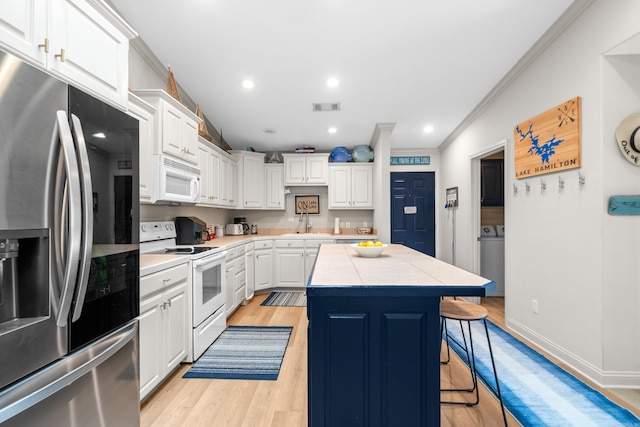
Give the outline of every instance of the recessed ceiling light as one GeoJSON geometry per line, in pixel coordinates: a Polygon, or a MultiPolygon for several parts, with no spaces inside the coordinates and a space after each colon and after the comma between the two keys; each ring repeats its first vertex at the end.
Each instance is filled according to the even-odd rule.
{"type": "Polygon", "coordinates": [[[329,127],[327,130],[328,133],[333,134],[337,132],[337,128],[335,127],[329,127]]]}
{"type": "Polygon", "coordinates": [[[241,81],[241,85],[245,88],[247,89],[251,89],[255,87],[255,84],[253,80],[247,79],[245,79],[241,81]]]}
{"type": "Polygon", "coordinates": [[[96,133],[92,135],[93,137],[102,139],[106,138],[106,136],[103,132],[100,132],[96,133]]]}
{"type": "Polygon", "coordinates": [[[338,86],[339,84],[339,80],[335,78],[329,78],[326,83],[328,87],[329,87],[333,88],[338,86]]]}
{"type": "Polygon", "coordinates": [[[423,128],[424,133],[430,133],[434,131],[434,127],[430,125],[428,125],[423,128]]]}

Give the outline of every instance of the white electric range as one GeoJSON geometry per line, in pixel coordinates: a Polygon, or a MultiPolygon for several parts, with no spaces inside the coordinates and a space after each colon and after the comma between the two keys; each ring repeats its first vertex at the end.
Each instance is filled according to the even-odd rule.
{"type": "Polygon", "coordinates": [[[199,245],[176,245],[176,227],[172,221],[163,221],[159,222],[140,222],[140,254],[152,254],[183,255],[190,258],[190,277],[191,285],[189,291],[191,303],[191,313],[190,320],[192,331],[187,361],[192,362],[198,359],[202,354],[226,328],[225,287],[226,276],[225,271],[225,264],[226,252],[217,246],[199,245]]]}

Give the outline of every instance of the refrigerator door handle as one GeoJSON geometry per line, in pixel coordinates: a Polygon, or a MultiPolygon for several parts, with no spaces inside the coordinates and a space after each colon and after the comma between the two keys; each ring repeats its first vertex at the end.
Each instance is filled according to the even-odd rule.
{"type": "Polygon", "coordinates": [[[63,359],[45,370],[32,380],[17,384],[0,395],[0,405],[3,409],[0,413],[0,424],[43,401],[57,392],[70,385],[109,359],[137,336],[138,332],[137,320],[118,330],[87,348],[63,359]]]}
{"type": "Polygon", "coordinates": [[[82,235],[81,244],[82,249],[80,261],[80,268],[78,280],[78,289],[76,298],[76,302],[72,318],[73,322],[77,321],[81,315],[86,293],[90,270],[91,260],[91,254],[93,242],[93,197],[91,173],[86,143],[81,123],[78,117],[71,114],[74,138],[77,145],[77,152],[79,160],[82,200],[82,223],[84,231],[82,235]]]}
{"type": "Polygon", "coordinates": [[[58,312],[57,327],[66,327],[76,282],[80,255],[80,243],[82,232],[82,224],[79,215],[82,211],[79,169],[76,157],[71,131],[69,126],[66,112],[61,110],[56,113],[58,129],[67,176],[68,200],[68,221],[69,233],[67,247],[66,263],[58,312]]]}

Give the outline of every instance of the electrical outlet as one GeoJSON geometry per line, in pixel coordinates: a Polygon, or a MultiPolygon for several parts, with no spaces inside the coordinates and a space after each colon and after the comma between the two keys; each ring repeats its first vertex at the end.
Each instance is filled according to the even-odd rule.
{"type": "Polygon", "coordinates": [[[369,224],[365,221],[364,223],[363,221],[363,227],[367,227],[368,225],[369,224]]]}
{"type": "Polygon", "coordinates": [[[345,227],[348,228],[352,228],[350,226],[350,222],[345,222],[345,227]]]}
{"type": "Polygon", "coordinates": [[[534,299],[533,298],[531,302],[532,306],[532,312],[536,314],[538,314],[538,301],[534,299]]]}
{"type": "Polygon", "coordinates": [[[294,222],[295,220],[295,219],[290,217],[289,219],[288,217],[288,221],[290,222],[294,222]]]}

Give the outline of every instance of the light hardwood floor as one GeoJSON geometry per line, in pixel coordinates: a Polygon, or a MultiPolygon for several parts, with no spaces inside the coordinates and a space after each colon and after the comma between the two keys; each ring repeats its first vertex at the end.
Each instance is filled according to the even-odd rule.
{"type": "MultiPolygon", "coordinates": [[[[228,321],[228,325],[294,326],[277,381],[228,380],[206,379],[182,379],[183,375],[191,365],[183,364],[141,407],[141,426],[165,426],[169,427],[192,426],[303,427],[307,425],[307,328],[306,307],[264,307],[259,305],[268,295],[258,295],[246,306],[240,307],[228,321]]],[[[502,425],[502,417],[498,401],[485,389],[481,387],[480,404],[474,408],[461,405],[443,405],[441,409],[442,420],[441,425],[447,427],[477,427],[502,425]]],[[[459,386],[469,381],[467,369],[458,358],[453,356],[451,364],[441,367],[442,387],[453,385],[459,386]]],[[[490,313],[490,319],[500,326],[504,326],[504,310],[502,300],[490,298],[485,301],[490,313]]],[[[509,413],[509,426],[519,425],[509,413]]],[[[612,394],[612,399],[622,400],[612,394]]]]}

